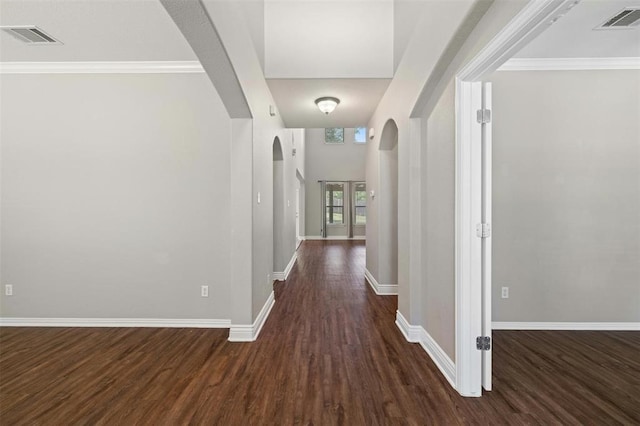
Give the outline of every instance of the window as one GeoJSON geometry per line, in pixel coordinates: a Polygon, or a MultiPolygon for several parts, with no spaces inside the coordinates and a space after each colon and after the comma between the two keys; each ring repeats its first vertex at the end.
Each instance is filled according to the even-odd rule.
{"type": "Polygon", "coordinates": [[[325,143],[330,144],[344,144],[344,128],[325,128],[325,143]]]}
{"type": "Polygon", "coordinates": [[[357,143],[362,143],[362,144],[366,143],[367,134],[367,130],[366,127],[356,127],[355,130],[354,142],[357,143]]]}
{"type": "Polygon", "coordinates": [[[344,183],[326,183],[326,191],[325,195],[326,199],[326,224],[344,224],[344,183]]]}
{"type": "Polygon", "coordinates": [[[366,206],[367,200],[366,183],[355,183],[354,194],[355,215],[354,224],[357,225],[366,225],[366,206]]]}

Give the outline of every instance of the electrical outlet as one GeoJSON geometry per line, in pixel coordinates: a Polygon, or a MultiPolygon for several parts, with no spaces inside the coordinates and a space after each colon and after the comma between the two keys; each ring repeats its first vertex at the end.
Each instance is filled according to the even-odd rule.
{"type": "Polygon", "coordinates": [[[7,285],[5,285],[5,295],[8,296],[12,296],[13,294],[13,286],[9,284],[7,285]]]}
{"type": "Polygon", "coordinates": [[[201,286],[201,297],[209,297],[209,289],[208,285],[205,285],[201,286]]]}
{"type": "Polygon", "coordinates": [[[502,287],[501,290],[501,297],[504,299],[508,299],[509,297],[509,287],[502,287]]]}

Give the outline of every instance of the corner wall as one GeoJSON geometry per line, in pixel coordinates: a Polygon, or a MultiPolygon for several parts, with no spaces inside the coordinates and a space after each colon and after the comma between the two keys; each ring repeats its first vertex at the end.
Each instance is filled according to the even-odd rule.
{"type": "Polygon", "coordinates": [[[271,116],[269,107],[275,103],[265,80],[260,60],[254,48],[249,27],[245,19],[245,13],[238,3],[204,0],[204,5],[223,43],[250,108],[253,122],[253,147],[252,160],[253,164],[252,191],[246,195],[252,199],[252,226],[251,267],[252,271],[250,323],[254,322],[268,302],[273,291],[273,273],[282,271],[273,271],[273,176],[272,145],[276,136],[282,142],[285,180],[284,208],[285,230],[281,258],[291,259],[295,252],[296,245],[295,230],[295,201],[296,171],[300,166],[300,160],[293,157],[292,148],[304,150],[304,138],[299,136],[300,130],[285,129],[277,110],[275,116],[271,116]]]}
{"type": "Polygon", "coordinates": [[[410,123],[411,112],[427,80],[457,29],[473,6],[474,1],[428,1],[421,10],[421,14],[411,39],[408,43],[394,77],[370,121],[368,127],[375,129],[376,136],[367,145],[366,181],[368,190],[373,190],[378,194],[368,207],[367,232],[367,269],[376,280],[392,275],[387,263],[381,256],[380,246],[386,243],[380,239],[380,230],[383,226],[382,222],[390,219],[382,214],[380,200],[384,198],[380,192],[382,188],[380,180],[380,137],[385,124],[390,117],[397,123],[398,131],[398,309],[411,324],[420,324],[419,312],[420,304],[419,295],[421,275],[420,266],[422,262],[420,212],[421,159],[420,123],[410,123]]]}

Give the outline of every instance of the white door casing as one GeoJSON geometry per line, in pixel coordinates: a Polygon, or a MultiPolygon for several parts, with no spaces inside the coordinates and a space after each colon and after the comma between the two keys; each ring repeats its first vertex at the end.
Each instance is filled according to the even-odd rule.
{"type": "MultiPolygon", "coordinates": [[[[520,13],[456,74],[456,118],[455,247],[456,346],[455,351],[456,377],[456,389],[463,396],[478,397],[482,395],[482,388],[491,389],[491,353],[483,355],[476,348],[476,338],[490,331],[491,307],[490,303],[491,241],[482,242],[477,236],[476,225],[482,223],[483,215],[491,220],[490,201],[490,173],[483,174],[482,126],[477,120],[477,110],[482,108],[482,79],[509,59],[521,48],[568,12],[576,4],[577,0],[538,0],[527,3],[520,13]],[[488,294],[482,290],[483,279],[487,287],[488,294]],[[483,206],[483,194],[487,199],[483,206]]],[[[490,172],[490,151],[483,166],[490,172]]]]}

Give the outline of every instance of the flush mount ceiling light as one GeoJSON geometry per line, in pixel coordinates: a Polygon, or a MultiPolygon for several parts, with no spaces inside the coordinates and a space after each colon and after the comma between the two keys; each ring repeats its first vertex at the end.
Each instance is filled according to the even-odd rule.
{"type": "Polygon", "coordinates": [[[331,97],[322,97],[315,100],[315,103],[318,107],[320,111],[328,115],[330,113],[335,109],[340,102],[339,98],[331,97]]]}

